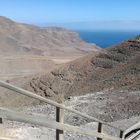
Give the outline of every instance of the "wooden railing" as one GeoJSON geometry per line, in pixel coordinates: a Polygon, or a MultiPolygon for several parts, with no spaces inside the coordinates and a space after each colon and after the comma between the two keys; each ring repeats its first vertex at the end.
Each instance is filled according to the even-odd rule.
{"type": "Polygon", "coordinates": [[[69,107],[67,107],[63,105],[38,95],[31,92],[15,86],[5,82],[1,81],[0,82],[0,86],[11,90],[23,95],[39,100],[49,104],[56,107],[56,121],[54,121],[41,117],[36,117],[29,115],[21,113],[19,113],[15,111],[9,110],[5,108],[0,108],[0,123],[2,123],[2,119],[7,119],[9,120],[35,124],[56,129],[56,140],[63,140],[64,138],[64,131],[72,131],[76,132],[93,137],[95,137],[99,140],[105,139],[106,140],[121,140],[123,136],[123,130],[120,129],[114,126],[100,120],[96,118],[80,112],[69,107]],[[93,121],[98,122],[98,131],[88,130],[78,127],[66,124],[64,124],[64,110],[66,110],[74,113],[81,116],[89,119],[93,121]],[[106,134],[105,135],[102,131],[103,125],[105,125],[117,130],[120,132],[120,135],[117,137],[106,134]]]}
{"type": "Polygon", "coordinates": [[[140,122],[137,122],[137,123],[125,130],[123,135],[123,139],[131,140],[136,139],[136,137],[140,136],[140,122]]]}

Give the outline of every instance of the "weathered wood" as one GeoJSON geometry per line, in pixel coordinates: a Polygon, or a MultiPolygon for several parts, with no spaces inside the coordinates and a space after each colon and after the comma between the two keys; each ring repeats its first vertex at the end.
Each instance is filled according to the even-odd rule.
{"type": "Polygon", "coordinates": [[[34,116],[21,113],[14,111],[9,110],[5,108],[0,108],[0,117],[5,118],[3,119],[8,119],[8,120],[21,122],[34,124],[37,125],[48,127],[55,129],[57,129],[65,131],[69,131],[76,132],[86,135],[93,137],[96,137],[109,140],[120,140],[122,139],[118,138],[102,133],[100,133],[93,131],[89,130],[77,127],[78,126],[73,126],[65,124],[60,123],[52,120],[46,119],[46,117],[34,116]]]}
{"type": "Polygon", "coordinates": [[[123,131],[120,131],[120,136],[118,137],[123,138],[123,131]]]}
{"type": "Polygon", "coordinates": [[[127,129],[123,132],[123,138],[129,133],[133,130],[134,130],[140,127],[140,122],[137,123],[127,129]]]}
{"type": "Polygon", "coordinates": [[[11,138],[1,137],[0,135],[0,140],[19,140],[16,138],[17,139],[11,138]]]}
{"type": "MultiPolygon", "coordinates": [[[[98,125],[98,133],[101,133],[102,131],[102,123],[99,122],[98,125]]],[[[97,140],[102,140],[102,138],[97,137],[97,140]]]]}
{"type": "Polygon", "coordinates": [[[2,122],[2,118],[0,118],[0,124],[4,123],[2,122]]]}
{"type": "MultiPolygon", "coordinates": [[[[56,107],[56,122],[58,122],[63,123],[64,121],[64,110],[59,108],[60,107],[56,107]]],[[[64,140],[64,131],[62,130],[56,129],[56,140],[64,140]]]]}
{"type": "Polygon", "coordinates": [[[139,135],[140,137],[140,131],[139,131],[135,133],[128,138],[127,139],[127,140],[131,140],[136,139],[139,135]]]}
{"type": "MultiPolygon", "coordinates": [[[[3,121],[2,123],[2,118],[0,118],[0,136],[1,136],[3,132],[2,125],[3,121]]],[[[0,138],[0,140],[1,140],[1,139],[0,138]]]]}
{"type": "Polygon", "coordinates": [[[0,82],[0,86],[11,90],[23,95],[39,100],[47,103],[56,107],[58,107],[62,109],[67,110],[83,117],[90,119],[94,121],[99,122],[110,127],[114,128],[118,130],[120,130],[120,129],[107,123],[102,121],[98,119],[83,113],[73,109],[65,106],[63,105],[48,99],[38,95],[31,92],[18,87],[12,85],[8,83],[1,81],[0,82]]]}

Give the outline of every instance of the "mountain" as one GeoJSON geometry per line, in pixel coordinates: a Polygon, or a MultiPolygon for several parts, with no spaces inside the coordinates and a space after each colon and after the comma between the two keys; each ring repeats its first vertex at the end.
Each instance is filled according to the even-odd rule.
{"type": "Polygon", "coordinates": [[[82,54],[86,53],[90,51],[96,51],[98,50],[96,46],[85,43],[84,41],[80,39],[78,34],[69,30],[61,28],[54,27],[42,28],[36,26],[24,24],[20,24],[13,21],[4,17],[0,17],[0,54],[3,55],[8,54],[6,55],[15,54],[28,54],[46,56],[60,56],[65,54],[70,56],[73,55],[82,54]]]}
{"type": "Polygon", "coordinates": [[[46,96],[47,97],[53,97],[54,95],[58,96],[59,94],[63,94],[67,97],[68,96],[75,95],[79,95],[88,93],[98,91],[114,89],[115,90],[121,89],[132,90],[140,90],[140,39],[140,35],[135,38],[127,41],[107,49],[104,51],[98,53],[100,54],[91,54],[87,56],[66,64],[60,68],[52,71],[48,74],[45,74],[38,77],[34,77],[29,83],[27,87],[35,92],[42,93],[42,95],[46,96]]]}
{"type": "Polygon", "coordinates": [[[51,23],[41,24],[39,25],[43,26],[47,25],[50,26],[54,25],[52,26],[64,27],[69,29],[80,30],[96,31],[99,30],[97,31],[107,30],[105,31],[109,30],[112,31],[110,30],[121,31],[140,31],[140,20],[124,20],[126,21],[122,20],[96,20],[98,21],[82,22],[77,22],[61,23],[51,23]]]}
{"type": "MultiPolygon", "coordinates": [[[[97,53],[94,53],[62,65],[58,68],[47,73],[39,74],[35,76],[22,79],[17,79],[10,82],[29,90],[34,92],[40,95],[57,101],[61,100],[63,96],[67,99],[71,96],[75,96],[80,95],[102,91],[130,91],[139,91],[140,89],[140,35],[134,38],[122,43],[97,53]]],[[[25,104],[30,104],[35,103],[36,105],[36,100],[32,101],[26,98],[19,98],[21,97],[15,99],[15,93],[12,98],[14,104],[19,102],[25,104]]]]}
{"type": "Polygon", "coordinates": [[[58,64],[70,61],[79,57],[86,55],[86,54],[100,50],[96,45],[92,45],[85,42],[81,39],[80,38],[78,34],[72,31],[66,29],[53,27],[45,28],[43,28],[32,25],[17,23],[5,17],[0,16],[0,64],[1,68],[0,73],[1,79],[9,79],[17,77],[21,77],[34,74],[39,72],[51,70],[58,64]]]}

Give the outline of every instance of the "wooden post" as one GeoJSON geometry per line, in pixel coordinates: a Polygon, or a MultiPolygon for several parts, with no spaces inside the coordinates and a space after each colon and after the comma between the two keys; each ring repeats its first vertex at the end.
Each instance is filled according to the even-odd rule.
{"type": "MultiPolygon", "coordinates": [[[[101,133],[102,131],[102,123],[99,122],[98,125],[98,133],[101,133]]],[[[97,140],[102,140],[102,138],[97,138],[97,140]]]]}
{"type": "MultiPolygon", "coordinates": [[[[56,121],[62,123],[64,122],[64,110],[59,108],[60,107],[56,107],[56,121]]],[[[64,134],[63,130],[56,129],[56,140],[64,140],[64,134]]]]}
{"type": "Polygon", "coordinates": [[[0,118],[0,124],[2,124],[2,118],[0,118]]]}
{"type": "Polygon", "coordinates": [[[120,131],[120,136],[118,137],[123,138],[123,131],[120,131]]]}
{"type": "Polygon", "coordinates": [[[0,118],[0,136],[3,135],[2,124],[2,118],[0,118]]]}

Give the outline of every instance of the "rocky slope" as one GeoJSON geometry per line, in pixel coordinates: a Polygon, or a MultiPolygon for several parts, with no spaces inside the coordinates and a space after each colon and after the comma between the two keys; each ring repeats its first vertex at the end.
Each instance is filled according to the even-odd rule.
{"type": "Polygon", "coordinates": [[[0,17],[0,54],[2,55],[9,54],[7,55],[14,54],[26,54],[54,56],[60,56],[65,54],[66,55],[72,55],[72,53],[76,55],[79,54],[83,54],[90,51],[94,51],[99,50],[93,45],[89,45],[79,38],[78,34],[69,30],[68,30],[61,28],[49,27],[51,28],[41,28],[36,26],[24,24],[17,23],[11,20],[4,17],[0,17]]]}
{"type": "Polygon", "coordinates": [[[140,90],[140,35],[135,38],[127,41],[110,48],[106,49],[103,53],[103,51],[96,55],[92,54],[88,56],[84,57],[65,65],[58,69],[54,70],[47,74],[42,75],[35,77],[27,83],[24,87],[33,91],[37,93],[41,93],[44,96],[48,97],[52,97],[57,96],[62,94],[66,96],[67,97],[73,95],[79,95],[94,91],[111,90],[109,89],[116,90],[124,90],[122,89],[129,90],[140,90]]]}
{"type": "MultiPolygon", "coordinates": [[[[32,91],[42,96],[58,101],[62,100],[64,95],[65,99],[64,104],[82,112],[86,113],[90,115],[98,118],[102,120],[110,122],[114,122],[112,124],[125,129],[135,123],[139,120],[140,110],[139,111],[140,105],[139,103],[140,99],[140,35],[134,38],[98,53],[99,54],[91,54],[82,58],[76,60],[67,64],[64,64],[58,68],[47,73],[35,75],[35,76],[22,79],[14,79],[9,82],[24,88],[32,91]],[[96,91],[102,91],[100,92],[94,92],[96,91]]],[[[30,99],[29,97],[22,96],[15,93],[3,90],[0,97],[0,106],[6,106],[11,107],[18,106],[19,110],[30,114],[39,115],[43,116],[44,115],[54,119],[54,115],[55,111],[53,107],[48,105],[43,105],[39,101],[30,99]],[[31,105],[27,107],[21,107],[24,105],[31,105]]],[[[15,137],[21,139],[28,139],[29,137],[35,139],[54,139],[54,131],[50,129],[44,128],[22,123],[5,122],[5,128],[4,137],[6,133],[7,136],[15,137]]],[[[77,125],[84,128],[89,129],[97,130],[96,123],[92,122],[88,119],[82,118],[72,113],[66,112],[65,115],[65,122],[70,124],[77,125]]],[[[71,139],[82,140],[90,140],[90,137],[80,135],[76,133],[66,133],[65,138],[69,140],[71,139]]],[[[119,135],[112,129],[104,127],[104,131],[108,132],[114,135],[119,135]]]]}
{"type": "MultiPolygon", "coordinates": [[[[140,117],[136,116],[139,115],[139,103],[137,108],[136,108],[132,105],[132,101],[133,102],[139,98],[140,98],[140,92],[132,92],[126,93],[128,92],[112,93],[105,93],[102,92],[98,93],[92,93],[85,95],[72,97],[64,103],[65,105],[73,108],[80,111],[99,118],[106,121],[111,121],[111,124],[115,126],[124,130],[138,122],[140,118],[140,117]],[[123,99],[127,97],[127,103],[123,101],[125,100],[123,99]],[[124,107],[125,104],[125,109],[124,107]]],[[[4,128],[2,132],[1,136],[9,137],[21,140],[26,140],[30,139],[35,140],[55,140],[55,131],[54,129],[37,126],[32,124],[28,124],[16,122],[6,121],[5,119],[4,124],[4,128]]],[[[44,117],[55,121],[55,107],[53,107],[49,105],[36,105],[38,106],[27,107],[21,108],[20,106],[17,110],[31,115],[44,117]]],[[[65,123],[80,127],[86,129],[97,131],[97,123],[87,119],[74,114],[70,112],[66,111],[65,114],[65,123]]],[[[71,132],[67,132],[67,130],[64,134],[66,140],[93,140],[94,138],[82,135],[82,134],[71,132]]],[[[115,136],[119,136],[119,131],[115,131],[117,130],[111,128],[104,125],[103,129],[104,133],[109,134],[115,136]]]]}
{"type": "MultiPolygon", "coordinates": [[[[123,90],[128,91],[139,91],[140,89],[140,35],[135,38],[127,41],[105,50],[96,54],[91,54],[82,58],[76,60],[63,65],[56,69],[44,74],[39,74],[35,76],[22,79],[17,79],[9,82],[22,87],[26,89],[34,92],[40,95],[57,101],[61,101],[64,96],[66,100],[71,96],[81,95],[93,92],[102,91],[114,91],[118,90],[119,91],[123,90]]],[[[18,104],[22,105],[35,104],[40,103],[35,100],[30,100],[29,98],[18,96],[14,94],[9,94],[9,92],[3,92],[1,96],[3,101],[7,101],[8,95],[11,100],[7,104],[12,104],[16,106],[18,104]]],[[[137,100],[136,103],[140,103],[137,100]]]]}
{"type": "Polygon", "coordinates": [[[48,28],[41,28],[36,26],[18,23],[15,22],[7,18],[3,17],[0,16],[0,66],[1,68],[0,73],[1,79],[8,79],[22,76],[21,77],[37,73],[45,70],[46,71],[54,68],[54,65],[58,63],[64,63],[85,55],[91,52],[95,52],[99,50],[100,49],[95,46],[97,45],[91,45],[81,40],[78,34],[72,31],[61,28],[52,27],[48,28]]]}
{"type": "MultiPolygon", "coordinates": [[[[76,60],[67,64],[64,64],[58,68],[47,73],[37,75],[32,77],[28,77],[23,79],[18,79],[12,80],[9,82],[24,88],[32,91],[44,97],[59,101],[65,96],[65,100],[64,104],[75,109],[93,116],[105,121],[112,122],[112,124],[118,127],[125,129],[139,121],[140,109],[139,111],[140,105],[139,103],[140,99],[140,35],[134,38],[98,53],[99,54],[91,54],[82,58],[76,60]],[[95,91],[102,91],[100,92],[93,92],[95,91]],[[87,95],[80,95],[85,94],[87,95]]],[[[54,107],[47,105],[43,105],[39,101],[35,100],[29,99],[29,97],[22,96],[15,93],[4,90],[3,91],[1,87],[0,100],[0,106],[6,106],[11,107],[18,106],[18,110],[31,114],[44,116],[48,115],[48,118],[55,119],[55,112],[54,107]],[[21,107],[24,105],[32,105],[28,107],[21,107]]],[[[5,130],[3,133],[4,136],[18,138],[23,140],[26,139],[42,140],[47,139],[55,139],[54,137],[55,131],[51,129],[32,125],[28,124],[11,122],[4,122],[5,130]]],[[[65,122],[70,124],[77,125],[84,128],[88,129],[97,130],[96,123],[84,118],[82,118],[72,113],[66,112],[65,115],[65,122]]],[[[65,133],[65,139],[70,140],[90,140],[94,138],[92,138],[75,133],[65,133]]],[[[114,130],[104,126],[104,130],[110,134],[115,135],[120,135],[114,130]]]]}

